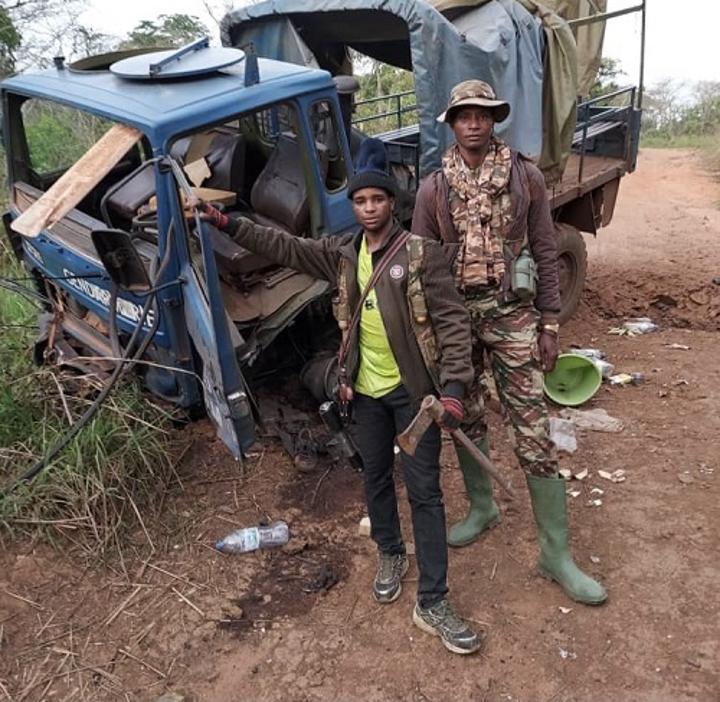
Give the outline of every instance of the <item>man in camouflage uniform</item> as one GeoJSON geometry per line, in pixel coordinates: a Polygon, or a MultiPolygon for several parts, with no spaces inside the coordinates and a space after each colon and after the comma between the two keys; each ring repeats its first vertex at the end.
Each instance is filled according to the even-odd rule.
{"type": "MultiPolygon", "coordinates": [[[[443,241],[453,254],[456,285],[465,297],[472,324],[476,411],[464,427],[482,451],[488,454],[487,429],[482,414],[481,389],[485,351],[488,357],[501,403],[514,431],[515,453],[526,475],[539,535],[540,573],[558,582],[572,599],[589,604],[601,604],[607,596],[603,587],[576,567],[568,547],[565,484],[559,477],[557,459],[549,435],[548,411],[543,396],[543,371],[553,370],[558,352],[558,317],[560,302],[556,241],[543,176],[534,165],[493,135],[493,125],[509,116],[510,104],[496,99],[493,89],[483,81],[469,79],[452,88],[448,109],[437,119],[450,125],[457,141],[443,156],[442,168],[425,179],[419,188],[412,226],[413,233],[443,241]]],[[[447,539],[451,546],[463,546],[474,542],[482,532],[498,522],[500,513],[493,499],[489,477],[460,446],[455,445],[471,507],[465,519],[451,528],[447,539]]]]}

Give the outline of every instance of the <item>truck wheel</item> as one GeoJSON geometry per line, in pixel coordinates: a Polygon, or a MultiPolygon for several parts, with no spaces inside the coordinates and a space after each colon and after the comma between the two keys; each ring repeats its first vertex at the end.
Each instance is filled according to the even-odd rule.
{"type": "Polygon", "coordinates": [[[561,308],[558,321],[562,324],[569,320],[577,309],[585,283],[587,267],[587,251],[585,242],[579,230],[572,226],[564,223],[555,223],[557,241],[559,278],[561,301],[561,308]]]}

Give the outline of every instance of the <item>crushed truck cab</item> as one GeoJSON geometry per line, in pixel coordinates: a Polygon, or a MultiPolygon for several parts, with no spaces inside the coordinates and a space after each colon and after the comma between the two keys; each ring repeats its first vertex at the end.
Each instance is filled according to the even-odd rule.
{"type": "Polygon", "coordinates": [[[127,287],[115,287],[93,241],[99,231],[127,235],[151,281],[157,300],[142,322],[154,335],[139,372],[150,391],[185,409],[204,405],[224,441],[237,457],[254,441],[257,415],[247,377],[265,349],[294,323],[303,337],[303,352],[312,357],[320,345],[317,319],[326,330],[329,284],[273,264],[239,247],[229,236],[189,215],[182,180],[187,180],[195,195],[224,205],[225,209],[304,237],[320,237],[348,230],[355,223],[346,191],[351,161],[335,86],[328,72],[246,55],[238,49],[210,49],[204,41],[173,60],[187,70],[175,73],[172,59],[156,72],[158,54],[92,59],[10,78],[2,83],[3,135],[7,153],[11,209],[3,216],[10,242],[48,303],[37,355],[86,370],[100,359],[116,359],[141,318],[145,297],[127,287]],[[118,124],[138,134],[130,149],[118,140],[118,124]],[[48,153],[47,133],[64,137],[67,143],[48,153]]]}

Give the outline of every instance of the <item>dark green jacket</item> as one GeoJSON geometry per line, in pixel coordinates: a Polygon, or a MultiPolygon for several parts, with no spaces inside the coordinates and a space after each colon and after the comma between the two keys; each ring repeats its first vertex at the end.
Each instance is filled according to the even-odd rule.
{"type": "MultiPolygon", "coordinates": [[[[439,353],[438,382],[443,392],[462,398],[472,380],[470,320],[462,299],[456,291],[445,253],[437,242],[424,240],[423,248],[422,283],[430,322],[434,331],[439,353]]],[[[346,281],[350,311],[354,311],[361,295],[357,280],[358,252],[363,232],[317,239],[301,238],[279,230],[258,225],[245,218],[238,218],[231,226],[231,235],[238,244],[276,263],[331,282],[336,288],[341,268],[353,279],[346,281]],[[348,259],[351,265],[340,266],[341,257],[348,259]]],[[[403,245],[385,269],[375,287],[378,304],[390,345],[398,365],[403,383],[415,403],[436,389],[418,344],[416,324],[413,318],[408,297],[408,249],[403,245]]],[[[350,340],[346,364],[349,377],[354,380],[359,364],[358,324],[350,340]]],[[[396,224],[384,248],[372,254],[374,266],[381,260],[386,247],[404,230],[396,224]]]]}

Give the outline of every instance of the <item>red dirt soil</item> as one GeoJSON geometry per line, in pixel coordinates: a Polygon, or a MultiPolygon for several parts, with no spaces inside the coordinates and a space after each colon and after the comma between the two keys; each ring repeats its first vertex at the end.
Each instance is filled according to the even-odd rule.
{"type": "MultiPolygon", "coordinates": [[[[623,180],[614,222],[589,243],[589,285],[578,316],[562,330],[562,343],[601,347],[619,371],[642,371],[648,380],[638,387],[604,387],[588,406],[603,408],[626,424],[621,434],[580,433],[577,453],[562,458],[562,465],[590,475],[567,486],[581,495],[568,498],[573,550],[579,565],[604,582],[611,597],[606,605],[592,609],[569,601],[557,587],[535,575],[536,537],[526,492],[499,416],[491,415],[493,457],[521,494],[515,505],[496,492],[504,521],[472,546],[450,552],[450,594],[459,611],[487,630],[488,640],[481,656],[461,657],[450,654],[411,623],[416,573],[412,567],[401,598],[391,606],[376,605],[369,591],[376,561],[371,541],[356,534],[363,507],[360,477],[348,468],[299,473],[274,439],[259,443],[243,475],[203,422],[191,428],[196,440],[179,468],[180,478],[166,497],[164,517],[148,527],[154,552],[141,532],[136,539],[141,556],[86,565],[65,540],[56,547],[13,542],[0,556],[0,700],[154,700],[168,690],[202,702],[360,700],[369,702],[482,700],[486,702],[708,702],[720,699],[720,597],[717,586],[720,512],[720,392],[719,335],[720,288],[710,281],[720,274],[720,190],[687,151],[642,151],[637,173],[623,180]],[[268,516],[289,521],[293,539],[281,550],[226,557],[211,548],[215,538],[268,516]],[[606,334],[626,316],[650,315],[662,325],[659,332],[632,338],[606,334]],[[615,484],[601,478],[596,471],[626,470],[627,481],[615,484]]],[[[447,451],[443,479],[449,520],[457,519],[466,509],[461,478],[447,451]]],[[[411,535],[404,489],[400,488],[405,534],[411,535]]]]}

